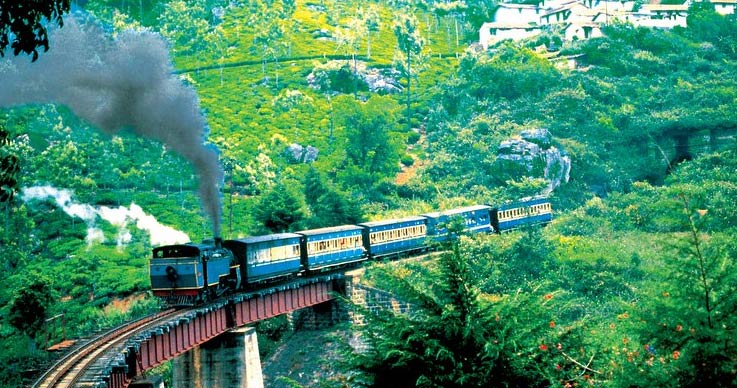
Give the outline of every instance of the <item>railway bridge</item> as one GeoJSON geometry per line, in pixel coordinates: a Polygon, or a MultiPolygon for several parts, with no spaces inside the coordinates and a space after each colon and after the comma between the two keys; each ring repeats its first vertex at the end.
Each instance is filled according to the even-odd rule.
{"type": "MultiPolygon", "coordinates": [[[[48,378],[38,380],[36,387],[54,387],[59,386],[72,387],[121,388],[129,386],[136,377],[155,367],[215,338],[222,334],[262,320],[289,313],[296,325],[316,326],[322,323],[349,319],[358,324],[362,324],[362,316],[355,316],[336,302],[340,295],[371,310],[379,307],[405,311],[410,307],[392,298],[391,294],[360,285],[360,278],[364,269],[358,269],[297,280],[257,291],[241,293],[211,304],[183,311],[150,327],[138,331],[119,345],[96,356],[93,364],[85,369],[79,378],[70,383],[64,383],[48,378]]],[[[262,384],[259,361],[257,365],[256,382],[254,386],[262,384]]]]}

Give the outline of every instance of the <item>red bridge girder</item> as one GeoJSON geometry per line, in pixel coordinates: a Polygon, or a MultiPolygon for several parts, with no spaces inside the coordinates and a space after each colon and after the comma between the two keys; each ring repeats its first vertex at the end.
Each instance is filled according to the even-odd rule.
{"type": "Polygon", "coordinates": [[[112,367],[108,376],[102,376],[108,388],[126,388],[135,376],[183,353],[196,346],[204,343],[227,330],[322,303],[334,299],[335,281],[329,278],[318,281],[296,283],[280,288],[276,287],[258,292],[238,294],[225,301],[197,309],[177,321],[169,322],[149,331],[136,339],[126,350],[117,366],[112,367]]]}

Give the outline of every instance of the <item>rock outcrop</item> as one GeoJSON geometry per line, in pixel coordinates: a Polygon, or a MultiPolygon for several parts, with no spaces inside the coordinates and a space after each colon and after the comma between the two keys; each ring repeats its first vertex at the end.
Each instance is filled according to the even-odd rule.
{"type": "Polygon", "coordinates": [[[502,142],[499,147],[495,164],[498,172],[505,179],[519,179],[523,177],[543,178],[549,182],[548,187],[539,194],[547,195],[562,184],[568,182],[570,175],[571,162],[569,157],[565,152],[554,145],[552,136],[547,129],[541,128],[521,132],[519,139],[511,139],[502,142]]]}
{"type": "Polygon", "coordinates": [[[309,145],[305,147],[297,143],[293,143],[286,148],[285,153],[290,159],[291,163],[311,163],[318,159],[319,150],[314,147],[309,145]]]}

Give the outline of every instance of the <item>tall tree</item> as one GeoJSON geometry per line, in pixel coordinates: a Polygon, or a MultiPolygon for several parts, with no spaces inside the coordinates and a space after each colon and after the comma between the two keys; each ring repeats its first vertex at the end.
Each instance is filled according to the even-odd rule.
{"type": "Polygon", "coordinates": [[[359,15],[364,21],[366,29],[366,36],[367,42],[366,55],[369,60],[371,57],[371,37],[372,33],[380,31],[381,25],[381,20],[378,6],[374,4],[370,4],[366,9],[362,9],[359,13],[359,15]]]}
{"type": "Polygon", "coordinates": [[[472,272],[471,258],[461,250],[457,238],[449,251],[440,256],[438,272],[422,274],[423,281],[396,275],[407,271],[392,271],[393,282],[398,282],[390,287],[396,291],[399,298],[411,303],[411,312],[407,314],[384,310],[376,314],[366,311],[361,312],[368,321],[361,329],[362,338],[367,342],[368,350],[351,356],[349,364],[360,373],[358,379],[364,378],[362,384],[371,387],[458,387],[521,386],[529,387],[543,384],[515,372],[514,362],[520,351],[511,336],[510,322],[505,322],[502,316],[507,319],[507,313],[494,313],[483,300],[478,284],[479,277],[472,272]]]}
{"type": "Polygon", "coordinates": [[[279,182],[268,191],[262,195],[258,205],[255,209],[254,214],[255,220],[267,230],[274,233],[280,233],[297,229],[305,216],[303,202],[302,198],[293,186],[283,182],[279,182]]]}
{"type": "Polygon", "coordinates": [[[396,130],[396,112],[398,108],[395,101],[389,97],[379,96],[373,96],[365,103],[360,102],[348,96],[338,96],[334,101],[338,123],[345,127],[346,135],[349,140],[346,145],[346,159],[344,165],[344,172],[349,184],[369,188],[382,179],[392,175],[398,170],[399,154],[399,146],[390,134],[396,130]]]}
{"type": "Polygon", "coordinates": [[[406,76],[407,83],[406,88],[407,97],[406,98],[406,116],[408,130],[411,130],[411,90],[412,68],[412,59],[413,55],[417,55],[422,51],[425,41],[420,34],[417,18],[413,15],[406,13],[400,13],[394,21],[393,30],[396,37],[399,49],[403,54],[404,66],[403,70],[406,76]]]}
{"type": "Polygon", "coordinates": [[[337,190],[324,180],[323,176],[315,169],[311,168],[306,175],[304,180],[305,188],[305,198],[308,206],[312,213],[310,218],[307,223],[309,227],[322,227],[339,225],[344,224],[356,224],[362,221],[363,217],[360,207],[351,197],[337,190]]]}
{"type": "Polygon", "coordinates": [[[40,330],[47,315],[49,307],[52,301],[52,290],[49,279],[38,274],[28,275],[24,286],[16,292],[14,299],[11,303],[8,315],[8,320],[12,326],[20,331],[25,333],[32,337],[40,330]]]}
{"type": "Polygon", "coordinates": [[[46,20],[61,27],[63,26],[63,15],[70,11],[70,0],[52,0],[32,1],[0,0],[0,56],[4,56],[5,51],[9,43],[15,56],[22,52],[31,55],[34,62],[39,54],[37,49],[42,46],[45,52],[49,47],[46,20]]]}
{"type": "Polygon", "coordinates": [[[11,141],[11,134],[6,130],[4,121],[0,121],[0,203],[10,202],[18,188],[17,179],[17,175],[20,170],[19,158],[14,154],[8,151],[11,141]]]}

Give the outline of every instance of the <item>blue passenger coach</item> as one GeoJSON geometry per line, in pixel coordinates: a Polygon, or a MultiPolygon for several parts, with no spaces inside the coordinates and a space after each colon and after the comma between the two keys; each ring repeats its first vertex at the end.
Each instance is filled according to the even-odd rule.
{"type": "Polygon", "coordinates": [[[378,258],[391,255],[397,255],[425,249],[427,234],[426,221],[426,217],[409,217],[407,218],[369,222],[358,224],[364,228],[363,235],[363,241],[370,258],[378,258]]]}
{"type": "Polygon", "coordinates": [[[548,223],[552,221],[552,209],[548,198],[538,197],[521,200],[517,202],[499,206],[493,214],[494,218],[492,222],[498,231],[507,231],[530,225],[534,225],[548,223]]]}
{"type": "Polygon", "coordinates": [[[294,233],[281,233],[278,234],[248,237],[234,240],[226,240],[223,244],[226,248],[230,249],[241,264],[241,273],[247,284],[267,281],[299,273],[301,269],[301,250],[300,243],[302,236],[294,233]]]}
{"type": "Polygon", "coordinates": [[[295,233],[303,236],[301,246],[305,269],[309,271],[318,271],[324,268],[344,265],[359,262],[367,259],[366,251],[364,247],[362,235],[363,227],[353,225],[340,226],[309,230],[300,231],[295,233]]]}
{"type": "Polygon", "coordinates": [[[444,241],[448,240],[448,223],[459,216],[465,224],[465,232],[472,233],[488,232],[492,231],[491,220],[491,207],[486,205],[471,206],[453,209],[441,212],[435,212],[422,215],[427,218],[427,235],[436,241],[444,241]]]}

